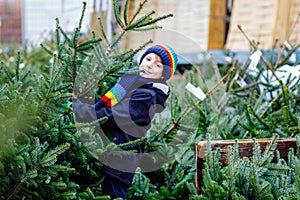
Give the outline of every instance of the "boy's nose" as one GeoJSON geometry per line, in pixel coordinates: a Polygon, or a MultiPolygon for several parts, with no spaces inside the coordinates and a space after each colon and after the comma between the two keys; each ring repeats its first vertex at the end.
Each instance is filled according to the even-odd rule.
{"type": "Polygon", "coordinates": [[[151,67],[155,64],[152,62],[151,62],[147,65],[148,67],[149,68],[153,68],[151,67]]]}

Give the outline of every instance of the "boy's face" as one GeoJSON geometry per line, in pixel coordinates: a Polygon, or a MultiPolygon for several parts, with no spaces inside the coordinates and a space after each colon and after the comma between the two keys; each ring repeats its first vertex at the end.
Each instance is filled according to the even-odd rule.
{"type": "Polygon", "coordinates": [[[162,78],[163,74],[164,67],[162,63],[162,60],[157,54],[153,53],[148,53],[143,59],[139,67],[140,70],[143,70],[143,72],[140,72],[140,76],[145,77],[143,78],[158,79],[162,78]]]}

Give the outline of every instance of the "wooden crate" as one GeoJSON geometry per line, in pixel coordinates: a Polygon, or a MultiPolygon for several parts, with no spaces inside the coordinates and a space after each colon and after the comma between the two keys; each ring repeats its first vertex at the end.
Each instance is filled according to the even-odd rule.
{"type": "MultiPolygon", "coordinates": [[[[207,153],[207,141],[201,141],[196,143],[196,149],[195,147],[196,155],[195,163],[196,165],[196,172],[195,181],[197,192],[200,193],[202,185],[202,178],[203,176],[202,171],[204,167],[204,160],[207,153]]],[[[210,142],[212,150],[219,148],[221,153],[220,162],[225,165],[227,162],[227,154],[228,146],[234,146],[236,141],[234,140],[214,140],[210,142]]],[[[280,157],[286,159],[288,155],[289,149],[292,148],[296,149],[296,138],[281,138],[277,140],[277,144],[276,148],[280,153],[280,157]]],[[[242,139],[238,140],[239,150],[240,157],[251,157],[252,155],[254,141],[251,139],[242,139]]],[[[256,141],[260,146],[261,150],[264,151],[267,145],[270,143],[271,139],[269,137],[264,139],[257,139],[256,141]]]]}

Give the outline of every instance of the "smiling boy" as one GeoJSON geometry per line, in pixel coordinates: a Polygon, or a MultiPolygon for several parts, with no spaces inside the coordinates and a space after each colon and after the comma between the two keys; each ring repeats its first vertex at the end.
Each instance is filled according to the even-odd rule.
{"type": "MultiPolygon", "coordinates": [[[[166,101],[170,93],[169,87],[166,83],[173,75],[177,65],[177,56],[173,49],[166,45],[156,45],[149,48],[142,54],[139,65],[139,70],[143,70],[138,74],[125,75],[94,105],[73,103],[72,108],[77,121],[83,122],[87,122],[106,117],[108,119],[105,123],[101,124],[101,129],[117,145],[130,142],[144,136],[151,126],[151,121],[156,113],[162,112],[166,106],[166,101]]],[[[104,195],[109,195],[112,199],[117,197],[126,199],[127,191],[131,184],[137,167],[138,167],[144,150],[145,143],[140,143],[120,150],[126,151],[133,151],[138,152],[132,155],[120,156],[109,156],[105,159],[103,158],[99,159],[105,164],[104,171],[106,176],[102,185],[102,190],[104,195]]]]}

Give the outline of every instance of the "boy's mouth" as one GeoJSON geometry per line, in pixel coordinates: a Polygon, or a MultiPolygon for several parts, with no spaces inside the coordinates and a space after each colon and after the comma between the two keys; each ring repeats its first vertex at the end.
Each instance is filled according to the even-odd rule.
{"type": "Polygon", "coordinates": [[[142,71],[146,74],[151,74],[151,73],[145,70],[142,71]]]}

